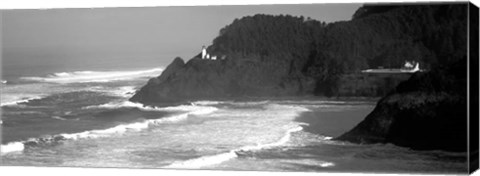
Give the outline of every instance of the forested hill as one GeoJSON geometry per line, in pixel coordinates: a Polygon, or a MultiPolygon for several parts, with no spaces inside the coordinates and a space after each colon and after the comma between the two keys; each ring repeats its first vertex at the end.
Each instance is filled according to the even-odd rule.
{"type": "Polygon", "coordinates": [[[401,67],[406,60],[418,60],[428,67],[440,63],[448,63],[452,60],[457,60],[466,54],[466,32],[467,28],[466,17],[466,4],[457,5],[421,5],[401,6],[369,5],[359,8],[355,13],[351,21],[326,24],[322,22],[301,17],[285,16],[259,15],[251,16],[236,20],[231,24],[220,30],[220,34],[209,48],[211,52],[243,57],[256,56],[267,58],[283,59],[288,58],[300,61],[311,60],[319,60],[314,62],[323,65],[331,60],[341,65],[340,70],[349,71],[356,71],[367,68],[375,68],[379,66],[401,67]]]}
{"type": "Polygon", "coordinates": [[[211,55],[226,56],[225,60],[203,60],[197,56],[182,65],[175,64],[175,68],[152,80],[133,97],[131,101],[149,102],[190,99],[200,99],[218,97],[261,96],[324,95],[333,96],[338,95],[337,88],[343,84],[339,81],[344,75],[357,73],[362,69],[382,67],[401,67],[406,60],[413,60],[421,63],[422,68],[428,69],[441,65],[447,65],[464,57],[466,53],[467,25],[467,3],[450,5],[366,6],[359,8],[350,21],[337,22],[328,24],[307,18],[284,15],[276,16],[260,14],[241,18],[220,30],[219,35],[207,49],[211,55]]]}

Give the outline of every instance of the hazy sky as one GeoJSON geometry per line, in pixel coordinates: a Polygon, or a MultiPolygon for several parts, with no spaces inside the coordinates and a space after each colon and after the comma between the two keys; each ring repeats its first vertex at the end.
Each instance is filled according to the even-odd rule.
{"type": "Polygon", "coordinates": [[[236,18],[259,13],[268,14],[290,14],[296,16],[310,17],[317,20],[329,22],[343,20],[349,20],[355,11],[362,4],[350,4],[291,5],[231,6],[165,7],[125,8],[66,9],[34,10],[8,10],[2,11],[2,45],[3,53],[2,58],[4,63],[13,60],[22,60],[35,62],[54,61],[62,60],[66,63],[90,61],[135,59],[139,61],[157,59],[163,64],[167,64],[177,55],[187,60],[199,52],[202,45],[210,45],[213,39],[217,36],[220,29],[229,24],[236,18]]]}

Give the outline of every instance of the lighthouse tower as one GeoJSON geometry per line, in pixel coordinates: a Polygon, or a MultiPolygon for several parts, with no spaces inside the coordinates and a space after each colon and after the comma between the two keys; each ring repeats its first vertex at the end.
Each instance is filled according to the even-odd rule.
{"type": "Polygon", "coordinates": [[[202,59],[205,59],[207,57],[207,53],[206,48],[205,46],[202,46],[202,59]]]}

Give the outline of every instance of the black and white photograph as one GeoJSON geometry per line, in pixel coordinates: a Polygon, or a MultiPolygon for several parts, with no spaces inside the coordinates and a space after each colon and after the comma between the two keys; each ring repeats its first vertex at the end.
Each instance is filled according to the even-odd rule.
{"type": "Polygon", "coordinates": [[[325,3],[320,2],[304,4],[200,5],[176,6],[0,9],[1,53],[0,167],[49,167],[193,170],[340,173],[469,174],[478,169],[478,109],[479,15],[478,6],[468,1],[416,2],[377,2],[325,3]]]}

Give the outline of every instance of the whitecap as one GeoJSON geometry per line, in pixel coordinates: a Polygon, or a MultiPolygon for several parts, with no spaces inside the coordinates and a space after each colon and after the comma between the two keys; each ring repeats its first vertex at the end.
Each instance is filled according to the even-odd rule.
{"type": "Polygon", "coordinates": [[[162,107],[146,106],[140,103],[133,102],[129,101],[123,101],[119,102],[112,102],[104,104],[98,105],[94,105],[81,108],[84,109],[109,109],[130,108],[137,108],[146,111],[155,111],[176,112],[174,111],[183,112],[189,112],[194,115],[199,115],[208,114],[218,110],[218,108],[210,106],[185,105],[162,107]]]}
{"type": "Polygon", "coordinates": [[[136,86],[123,86],[119,87],[97,86],[93,86],[86,89],[89,91],[98,92],[106,94],[106,95],[118,97],[129,98],[136,92],[136,86]]]}
{"type": "Polygon", "coordinates": [[[132,96],[136,91],[136,87],[134,86],[121,86],[123,87],[119,87],[119,88],[114,90],[110,92],[111,95],[123,97],[128,98],[132,96]]]}
{"type": "Polygon", "coordinates": [[[265,149],[276,147],[284,145],[288,142],[289,142],[291,137],[292,133],[300,131],[304,130],[303,129],[303,127],[299,126],[296,127],[291,129],[289,129],[281,139],[273,143],[257,145],[258,146],[247,146],[240,149],[240,151],[251,151],[265,149]]]}
{"type": "Polygon", "coordinates": [[[180,168],[196,169],[201,168],[207,166],[218,164],[235,158],[237,157],[237,155],[234,151],[230,151],[230,152],[218,154],[219,155],[206,156],[198,158],[180,162],[175,162],[167,166],[166,166],[162,168],[182,169],[180,168]]]}
{"type": "Polygon", "coordinates": [[[124,124],[116,126],[111,128],[100,130],[94,130],[71,134],[62,134],[60,135],[68,139],[92,138],[105,137],[112,134],[120,134],[129,131],[138,131],[146,129],[152,125],[156,125],[166,123],[173,123],[181,121],[187,119],[191,115],[203,115],[207,114],[212,113],[218,109],[214,107],[195,107],[185,108],[189,106],[182,105],[180,106],[166,107],[162,108],[156,107],[144,107],[143,104],[127,101],[117,104],[113,103],[96,106],[86,107],[87,109],[92,108],[113,108],[115,109],[121,107],[133,107],[149,111],[161,111],[182,110],[186,110],[187,112],[166,117],[157,119],[153,119],[145,120],[141,122],[137,122],[129,124],[124,124]]]}
{"type": "Polygon", "coordinates": [[[110,109],[127,108],[140,108],[140,109],[144,108],[144,105],[140,103],[137,103],[129,101],[122,101],[120,102],[111,102],[104,104],[98,105],[94,105],[83,107],[81,108],[84,109],[110,109]]]}
{"type": "Polygon", "coordinates": [[[289,142],[291,137],[292,133],[297,132],[303,130],[302,126],[297,126],[297,127],[287,130],[284,136],[277,141],[273,143],[261,144],[253,146],[245,146],[241,148],[232,150],[228,152],[215,155],[201,157],[184,161],[175,162],[171,164],[164,167],[165,168],[179,168],[196,169],[208,166],[219,164],[232,159],[238,157],[237,152],[254,151],[271,148],[278,147],[284,145],[289,142]]]}
{"type": "Polygon", "coordinates": [[[319,164],[321,167],[331,167],[335,166],[335,164],[331,162],[323,162],[319,164]]]}
{"type": "Polygon", "coordinates": [[[75,83],[98,82],[106,82],[122,80],[128,80],[137,78],[142,77],[149,77],[158,76],[163,70],[163,68],[155,68],[151,69],[132,71],[84,71],[66,72],[54,73],[45,77],[23,77],[20,79],[26,80],[43,82],[60,83],[75,83]]]}
{"type": "MultiPolygon", "coordinates": [[[[26,103],[30,101],[35,100],[42,99],[43,97],[44,96],[36,95],[35,95],[31,97],[21,97],[24,95],[19,95],[21,96],[11,96],[11,98],[8,98],[2,99],[2,103],[1,101],[0,106],[14,106],[22,103],[26,103]],[[6,102],[3,102],[4,101],[6,102]]],[[[2,96],[6,96],[4,95],[3,95],[2,96]]],[[[5,97],[1,97],[3,98],[5,97]]]]}
{"type": "Polygon", "coordinates": [[[166,123],[171,123],[178,122],[187,118],[188,118],[188,113],[184,113],[186,114],[175,115],[168,117],[157,119],[145,120],[145,121],[128,124],[119,125],[111,128],[100,130],[94,130],[77,133],[69,134],[60,134],[60,136],[62,136],[66,138],[67,139],[77,140],[78,139],[90,139],[102,137],[108,137],[115,134],[122,134],[128,131],[140,131],[146,129],[150,127],[150,125],[156,125],[166,123]]]}
{"type": "Polygon", "coordinates": [[[227,102],[217,101],[212,101],[205,100],[201,101],[196,101],[191,103],[194,105],[216,105],[224,103],[228,103],[227,102]]]}
{"type": "Polygon", "coordinates": [[[1,154],[4,154],[14,152],[19,152],[23,151],[25,147],[23,143],[21,142],[13,142],[3,145],[1,145],[0,150],[1,154]]]}
{"type": "MultiPolygon", "coordinates": [[[[308,126],[308,124],[294,121],[294,118],[304,112],[311,111],[307,108],[296,105],[273,104],[268,101],[258,101],[254,102],[226,102],[235,106],[245,106],[258,105],[264,108],[260,110],[255,108],[249,111],[233,109],[223,110],[217,113],[210,115],[210,117],[223,119],[230,118],[238,122],[241,127],[237,127],[251,129],[251,132],[244,132],[232,130],[226,130],[234,132],[231,134],[238,134],[238,137],[221,136],[220,140],[226,144],[244,144],[230,150],[214,155],[209,155],[183,161],[177,161],[163,167],[166,168],[179,168],[194,169],[203,168],[219,164],[235,158],[245,152],[253,152],[267,149],[290,146],[298,146],[298,142],[291,136],[304,130],[302,126],[308,126]],[[241,136],[248,134],[246,138],[241,136]]],[[[203,104],[218,104],[215,102],[207,102],[203,104]]],[[[230,125],[236,126],[237,122],[230,125]]],[[[218,102],[220,104],[225,102],[218,102]]]]}
{"type": "MultiPolygon", "coordinates": [[[[45,143],[56,142],[67,139],[73,140],[84,139],[91,139],[103,137],[109,137],[113,135],[120,134],[131,131],[140,131],[148,128],[153,125],[156,125],[168,123],[176,123],[187,119],[191,115],[204,115],[216,111],[217,109],[213,107],[182,108],[183,106],[178,107],[166,107],[167,110],[172,109],[176,110],[181,109],[187,109],[191,111],[157,119],[150,119],[132,123],[118,125],[110,128],[97,130],[92,130],[76,133],[64,133],[47,137],[37,138],[32,138],[26,141],[14,142],[6,144],[1,146],[1,154],[19,151],[23,151],[25,147],[25,143],[32,143],[39,144],[45,143]]],[[[138,107],[143,108],[149,110],[158,110],[163,108],[151,107],[143,107],[143,105],[138,103],[129,102],[124,102],[123,106],[134,107],[138,107]]],[[[52,116],[53,119],[64,120],[68,120],[58,116],[52,116]]]]}
{"type": "MultiPolygon", "coordinates": [[[[239,154],[247,152],[253,152],[266,149],[270,149],[280,147],[284,147],[290,145],[296,145],[291,139],[293,133],[301,132],[304,128],[300,126],[296,126],[286,131],[283,137],[276,141],[271,143],[262,144],[247,146],[231,150],[230,151],[214,155],[202,156],[202,157],[181,161],[174,162],[162,168],[179,169],[198,169],[206,167],[211,166],[217,165],[222,163],[239,157],[239,154]]],[[[332,167],[336,165],[333,162],[321,161],[317,160],[313,162],[317,164],[321,167],[332,167]]]]}
{"type": "Polygon", "coordinates": [[[59,116],[53,116],[50,118],[60,120],[68,120],[59,116]]]}
{"type": "Polygon", "coordinates": [[[58,86],[54,86],[50,84],[42,83],[30,83],[28,84],[17,84],[7,85],[2,87],[1,98],[1,103],[0,101],[1,106],[11,106],[32,101],[30,100],[40,99],[55,93],[61,93],[70,90],[70,88],[66,88],[58,86]]]}

